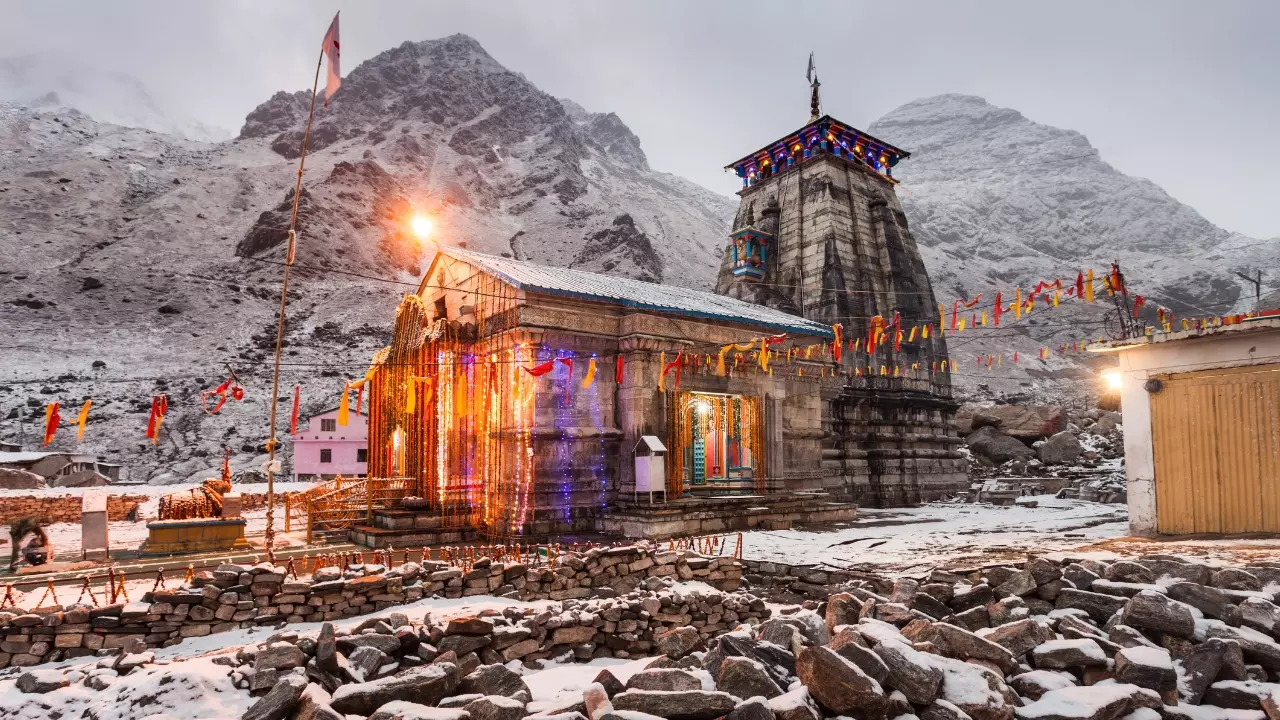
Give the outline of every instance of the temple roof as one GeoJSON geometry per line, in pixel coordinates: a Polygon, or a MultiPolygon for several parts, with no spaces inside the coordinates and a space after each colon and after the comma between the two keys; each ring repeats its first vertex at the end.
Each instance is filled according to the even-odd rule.
{"type": "Polygon", "coordinates": [[[768,157],[773,154],[771,150],[778,147],[786,147],[806,136],[815,133],[819,127],[825,127],[838,138],[861,141],[869,147],[885,153],[898,159],[910,158],[910,153],[894,146],[848,124],[837,120],[829,115],[824,116],[768,144],[736,161],[725,166],[725,169],[734,169],[754,163],[758,157],[768,157]]]}
{"type": "Polygon", "coordinates": [[[708,319],[717,319],[759,326],[772,331],[827,338],[835,336],[830,326],[763,306],[712,293],[571,269],[548,266],[456,248],[442,248],[432,264],[433,268],[441,255],[465,262],[504,281],[521,290],[610,303],[630,308],[708,319]]]}

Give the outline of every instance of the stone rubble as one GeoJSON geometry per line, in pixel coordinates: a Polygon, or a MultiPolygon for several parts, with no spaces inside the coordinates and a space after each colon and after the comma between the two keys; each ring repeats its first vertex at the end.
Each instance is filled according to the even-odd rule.
{"type": "MultiPolygon", "coordinates": [[[[245,715],[248,720],[450,717],[459,720],[638,720],[655,717],[679,720],[818,720],[825,717],[864,720],[1277,720],[1280,716],[1280,627],[1273,620],[1280,597],[1280,561],[1224,570],[1164,555],[1113,562],[1031,560],[979,568],[934,570],[924,577],[890,579],[868,574],[843,583],[825,598],[770,610],[764,599],[744,591],[704,593],[655,586],[608,598],[569,600],[542,610],[511,607],[462,618],[416,621],[401,613],[367,619],[348,631],[326,624],[312,637],[287,631],[223,657],[236,686],[260,697],[245,715]],[[623,683],[606,667],[577,699],[536,703],[522,673],[552,659],[583,661],[600,657],[641,658],[657,655],[623,683]],[[1212,600],[1216,618],[1170,595],[1176,586],[1183,597],[1212,600]],[[1105,592],[1108,582],[1142,585],[1135,593],[1105,592]]],[[[151,662],[145,651],[102,660],[94,671],[29,670],[17,683],[22,692],[43,693],[80,681],[90,689],[151,662]]]]}

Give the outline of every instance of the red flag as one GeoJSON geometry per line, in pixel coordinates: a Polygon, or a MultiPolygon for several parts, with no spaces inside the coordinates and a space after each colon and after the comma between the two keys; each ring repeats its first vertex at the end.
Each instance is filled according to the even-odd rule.
{"type": "Polygon", "coordinates": [[[358,417],[360,415],[365,384],[361,383],[358,389],[356,402],[355,409],[355,413],[358,417]]]}
{"type": "Polygon", "coordinates": [[[996,292],[993,314],[993,322],[994,326],[998,327],[1000,323],[1000,318],[1004,310],[1002,300],[1002,293],[999,291],[996,292]]]}
{"type": "Polygon", "coordinates": [[[296,385],[291,413],[290,434],[296,434],[298,425],[300,406],[300,385],[296,385]]]}
{"type": "Polygon", "coordinates": [[[526,367],[523,368],[526,372],[535,377],[539,377],[548,373],[554,368],[555,360],[549,360],[532,368],[526,367]]]}
{"type": "Polygon", "coordinates": [[[340,68],[339,15],[336,14],[322,42],[322,51],[328,60],[326,77],[325,102],[326,107],[331,98],[337,91],[341,85],[340,68]]]}
{"type": "Polygon", "coordinates": [[[622,385],[624,377],[624,359],[620,352],[616,357],[615,364],[615,382],[618,386],[622,385]]]}
{"type": "Polygon", "coordinates": [[[45,431],[43,445],[49,445],[53,440],[60,423],[59,402],[52,402],[46,408],[46,418],[45,431]]]}

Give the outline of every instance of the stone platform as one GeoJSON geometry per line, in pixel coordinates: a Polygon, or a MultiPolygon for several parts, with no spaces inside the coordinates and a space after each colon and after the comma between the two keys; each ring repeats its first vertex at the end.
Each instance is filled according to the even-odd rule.
{"type": "Polygon", "coordinates": [[[436,510],[380,509],[374,511],[373,523],[352,525],[347,535],[350,542],[372,548],[390,547],[403,548],[459,544],[477,540],[477,531],[470,527],[444,527],[443,519],[436,510]]]}
{"type": "Polygon", "coordinates": [[[147,523],[149,534],[140,553],[145,556],[238,549],[251,547],[245,537],[246,520],[241,517],[208,518],[177,520],[158,520],[147,523]]]}
{"type": "MultiPolygon", "coordinates": [[[[640,538],[657,540],[756,529],[788,529],[797,524],[842,522],[856,520],[858,505],[834,500],[830,494],[818,490],[805,492],[733,495],[699,495],[670,502],[649,504],[645,495],[635,499],[625,495],[590,520],[595,532],[571,533],[575,536],[640,538]]],[[[349,542],[372,548],[388,547],[401,548],[462,544],[477,540],[479,533],[472,527],[446,527],[440,514],[430,510],[381,509],[374,511],[373,522],[353,525],[347,532],[349,542]]],[[[565,533],[548,535],[532,532],[526,536],[530,542],[563,540],[565,533]]]]}
{"type": "Polygon", "coordinates": [[[606,535],[661,540],[676,537],[701,535],[755,529],[788,529],[795,524],[851,521],[856,519],[858,506],[852,503],[834,502],[828,493],[814,491],[760,495],[722,495],[686,497],[666,503],[649,504],[646,498],[634,502],[631,498],[621,499],[603,513],[597,521],[597,530],[606,535]]]}

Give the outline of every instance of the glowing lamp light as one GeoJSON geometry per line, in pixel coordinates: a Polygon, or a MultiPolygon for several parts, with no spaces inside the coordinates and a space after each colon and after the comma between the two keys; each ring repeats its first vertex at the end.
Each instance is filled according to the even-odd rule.
{"type": "Polygon", "coordinates": [[[695,406],[697,410],[700,415],[705,415],[710,409],[710,403],[704,400],[698,400],[695,406]]]}
{"type": "Polygon", "coordinates": [[[420,214],[415,214],[410,221],[410,227],[414,235],[423,243],[430,238],[435,228],[435,223],[430,217],[420,214]]]}
{"type": "Polygon", "coordinates": [[[1123,377],[1118,368],[1109,368],[1101,372],[1101,377],[1106,387],[1110,391],[1117,392],[1121,390],[1123,385],[1123,377]]]}

